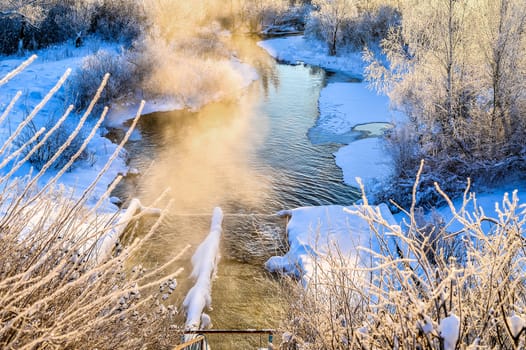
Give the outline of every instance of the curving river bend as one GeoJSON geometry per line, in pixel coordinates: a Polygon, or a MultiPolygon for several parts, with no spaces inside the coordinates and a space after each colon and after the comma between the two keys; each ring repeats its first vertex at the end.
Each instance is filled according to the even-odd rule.
{"type": "MultiPolygon", "coordinates": [[[[338,144],[313,142],[307,136],[318,116],[318,99],[320,91],[329,79],[346,79],[339,76],[331,77],[322,69],[301,65],[280,64],[271,59],[252,42],[253,50],[259,50],[256,64],[261,79],[254,83],[236,99],[207,105],[198,112],[180,111],[147,115],[142,118],[139,128],[142,138],[128,143],[130,166],[139,169],[143,176],[127,180],[119,191],[129,197],[138,197],[145,203],[152,203],[167,187],[172,188],[168,197],[174,201],[171,211],[154,238],[145,247],[138,258],[146,265],[159,264],[167,260],[187,244],[191,244],[194,250],[208,232],[211,212],[214,206],[221,206],[225,212],[222,254],[217,277],[213,284],[213,310],[209,312],[215,328],[275,328],[285,307],[279,294],[278,282],[264,271],[263,263],[271,254],[282,254],[286,221],[271,215],[279,210],[312,205],[340,204],[347,205],[354,203],[359,196],[356,190],[343,184],[341,170],[335,165],[333,153],[339,148],[338,144]]],[[[189,255],[179,263],[187,270],[179,279],[178,291],[187,291],[192,281],[184,281],[190,272],[189,255]]],[[[219,338],[211,340],[214,349],[228,349],[240,347],[219,338]]],[[[258,346],[261,339],[257,336],[252,338],[250,346],[258,346]]]]}

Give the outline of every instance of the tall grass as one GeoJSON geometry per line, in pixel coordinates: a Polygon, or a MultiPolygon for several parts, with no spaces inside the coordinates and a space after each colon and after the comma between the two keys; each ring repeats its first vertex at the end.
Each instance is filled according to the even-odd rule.
{"type": "MultiPolygon", "coordinates": [[[[148,232],[125,247],[117,244],[103,256],[101,246],[106,238],[120,234],[128,225],[133,232],[133,223],[149,210],[133,215],[137,205],[124,214],[101,214],[99,209],[120,179],[116,179],[95,206],[89,207],[85,204],[95,185],[121,150],[133,127],[96,178],[79,196],[74,196],[59,184],[58,179],[82,153],[88,143],[94,136],[107,111],[105,109],[77,152],[43,185],[38,181],[67,147],[67,141],[37,172],[21,178],[13,176],[17,169],[45,144],[44,138],[51,138],[59,128],[42,129],[35,141],[17,145],[14,141],[29,122],[23,122],[21,128],[1,146],[0,199],[0,347],[22,349],[50,348],[101,349],[153,347],[158,348],[169,348],[179,341],[177,307],[164,306],[157,291],[162,282],[177,277],[181,270],[174,270],[173,265],[179,254],[162,266],[147,270],[141,266],[129,266],[128,260],[146,239],[153,235],[164,215],[164,210],[148,232]]],[[[71,136],[74,138],[91,112],[107,81],[107,75],[71,136]]],[[[16,95],[1,116],[1,121],[5,121],[20,95],[16,95]]],[[[23,65],[1,80],[0,85],[5,84],[28,65],[23,65]]],[[[58,88],[53,90],[35,109],[36,114],[58,88]]],[[[57,86],[67,78],[66,74],[57,86]]],[[[138,121],[139,111],[133,125],[138,121]]],[[[71,105],[65,115],[73,109],[71,105]]]]}
{"type": "Polygon", "coordinates": [[[449,205],[455,220],[462,224],[462,229],[454,232],[448,229],[450,223],[441,223],[438,219],[423,224],[414,205],[406,212],[408,220],[404,227],[389,225],[364,199],[365,205],[356,212],[367,221],[381,244],[376,251],[363,248],[369,259],[352,261],[335,251],[324,258],[317,258],[317,276],[304,288],[292,283],[289,315],[283,324],[285,348],[296,349],[485,349],[493,348],[506,349],[523,349],[526,338],[526,286],[524,282],[524,273],[526,265],[523,227],[526,222],[525,205],[520,205],[516,193],[505,197],[497,209],[497,217],[489,217],[480,209],[468,211],[468,204],[476,208],[476,196],[466,191],[462,207],[457,209],[436,184],[437,190],[449,205]]]}

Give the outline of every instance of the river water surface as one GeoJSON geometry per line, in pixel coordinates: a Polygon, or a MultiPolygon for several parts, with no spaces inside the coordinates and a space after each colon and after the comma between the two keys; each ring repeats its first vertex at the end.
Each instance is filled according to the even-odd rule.
{"type": "MultiPolygon", "coordinates": [[[[142,176],[127,180],[122,190],[129,197],[138,197],[147,204],[157,199],[166,187],[172,189],[168,196],[173,202],[169,215],[155,236],[146,246],[139,257],[146,265],[159,264],[167,260],[188,244],[192,245],[191,252],[179,263],[187,270],[180,278],[178,288],[182,295],[191,285],[192,281],[185,281],[191,270],[188,258],[208,232],[213,206],[221,206],[225,214],[222,255],[212,293],[214,310],[208,312],[215,328],[275,328],[284,310],[283,300],[280,295],[278,282],[264,270],[263,263],[270,255],[283,253],[286,221],[272,215],[277,211],[303,206],[334,204],[351,205],[358,197],[357,191],[343,184],[341,171],[335,164],[333,154],[340,146],[332,143],[313,144],[307,136],[310,128],[314,126],[318,115],[317,103],[320,91],[329,78],[324,70],[302,65],[287,65],[274,62],[261,49],[260,80],[254,83],[236,99],[207,105],[198,112],[180,111],[145,115],[140,122],[141,139],[129,142],[130,166],[140,169],[142,176]]],[[[217,338],[211,340],[213,349],[251,348],[217,338]]],[[[259,345],[260,339],[257,335],[250,345],[254,348],[259,345]]]]}

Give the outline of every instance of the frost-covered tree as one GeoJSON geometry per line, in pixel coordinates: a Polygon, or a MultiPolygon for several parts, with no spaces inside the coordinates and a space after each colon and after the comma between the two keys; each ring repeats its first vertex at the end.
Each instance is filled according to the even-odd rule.
{"type": "MultiPolygon", "coordinates": [[[[519,152],[524,139],[517,139],[517,129],[525,126],[521,123],[524,118],[524,85],[526,61],[524,55],[526,40],[524,33],[526,26],[526,9],[521,1],[509,0],[482,0],[476,3],[482,15],[475,18],[480,23],[479,38],[475,37],[476,49],[478,53],[476,65],[482,69],[478,72],[481,97],[485,104],[479,106],[488,116],[488,126],[491,132],[489,136],[491,141],[497,143],[503,140],[509,140],[510,145],[519,152]]],[[[493,153],[499,150],[489,150],[493,153]]]]}
{"type": "Polygon", "coordinates": [[[472,177],[476,184],[495,183],[512,170],[519,171],[525,167],[524,161],[518,156],[524,149],[525,96],[524,87],[525,60],[520,53],[525,49],[525,9],[520,0],[477,1],[471,0],[452,0],[422,1],[406,0],[401,8],[402,26],[392,31],[382,45],[389,62],[388,68],[373,60],[368,69],[368,77],[378,88],[387,92],[394,103],[408,114],[410,123],[395,128],[390,137],[397,162],[407,168],[400,167],[388,195],[394,195],[396,201],[407,204],[412,184],[410,177],[416,172],[420,159],[425,159],[427,164],[423,179],[422,203],[433,204],[434,200],[441,200],[432,189],[433,181],[438,181],[451,193],[460,193],[467,177],[472,177]]]}
{"type": "Polygon", "coordinates": [[[345,21],[346,21],[354,15],[356,11],[356,0],[313,0],[312,3],[317,8],[317,12],[315,13],[316,19],[319,23],[319,25],[323,39],[327,42],[328,48],[329,55],[337,55],[337,46],[342,27],[345,21]]]}

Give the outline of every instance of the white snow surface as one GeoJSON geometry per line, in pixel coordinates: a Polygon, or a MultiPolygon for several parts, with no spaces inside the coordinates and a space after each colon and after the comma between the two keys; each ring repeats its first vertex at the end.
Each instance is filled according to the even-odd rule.
{"type": "MultiPolygon", "coordinates": [[[[317,258],[323,258],[329,255],[339,253],[345,258],[361,266],[360,261],[365,257],[360,251],[359,247],[375,250],[378,250],[378,242],[368,223],[354,212],[361,209],[360,205],[347,207],[337,205],[304,207],[278,213],[291,216],[287,226],[287,231],[290,249],[284,256],[275,256],[270,258],[265,265],[268,270],[290,274],[302,279],[305,285],[314,276],[317,263],[323,265],[323,261],[316,261],[317,258]]],[[[372,209],[379,211],[385,220],[393,225],[397,224],[386,205],[382,204],[372,209]]]]}
{"type": "Polygon", "coordinates": [[[440,336],[444,341],[444,350],[455,350],[457,341],[458,341],[460,329],[460,319],[455,314],[451,314],[451,315],[441,320],[438,329],[440,336]]]}
{"type": "Polygon", "coordinates": [[[526,325],[526,321],[519,315],[512,313],[512,314],[508,319],[508,323],[510,326],[510,330],[512,334],[513,337],[517,337],[526,325]]]}
{"type": "Polygon", "coordinates": [[[343,169],[344,182],[349,185],[355,187],[360,187],[356,178],[361,178],[366,188],[370,188],[375,184],[381,186],[382,182],[392,176],[393,170],[392,158],[385,156],[386,152],[382,139],[378,138],[367,138],[353,142],[348,145],[341,148],[334,153],[337,165],[343,169]]]}
{"type": "Polygon", "coordinates": [[[361,58],[362,54],[359,52],[344,52],[336,56],[332,56],[328,55],[328,49],[326,44],[322,42],[300,36],[287,36],[289,37],[275,38],[259,42],[258,45],[264,49],[272,56],[278,60],[293,64],[304,63],[321,67],[329,70],[344,71],[350,73],[354,73],[361,76],[365,66],[361,58]]]}
{"type": "Polygon", "coordinates": [[[377,122],[391,123],[401,118],[401,114],[390,110],[389,105],[389,98],[384,95],[379,95],[368,88],[366,83],[351,83],[338,82],[329,84],[320,92],[319,105],[320,114],[316,126],[323,129],[324,131],[336,134],[341,134],[350,132],[353,127],[362,124],[377,122]]]}
{"type": "MultiPolygon", "coordinates": [[[[187,294],[183,302],[183,306],[186,311],[186,321],[185,325],[187,329],[199,329],[201,325],[202,319],[202,314],[205,307],[211,308],[211,287],[212,281],[215,275],[219,258],[219,247],[222,229],[223,212],[220,207],[216,207],[213,212],[210,232],[203,242],[201,243],[192,257],[192,261],[193,269],[191,275],[196,281],[194,285],[187,294]]],[[[205,322],[211,324],[210,317],[205,322]]]]}

